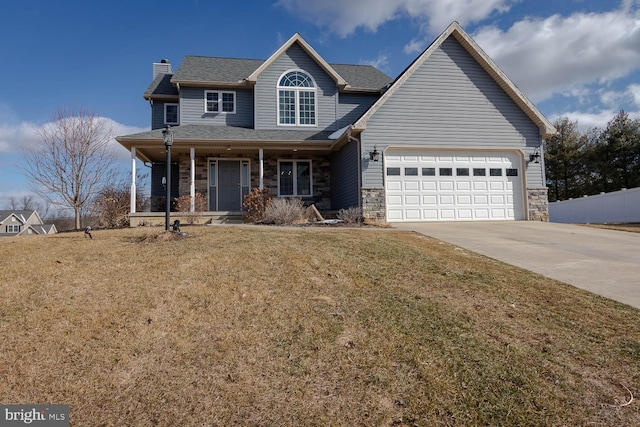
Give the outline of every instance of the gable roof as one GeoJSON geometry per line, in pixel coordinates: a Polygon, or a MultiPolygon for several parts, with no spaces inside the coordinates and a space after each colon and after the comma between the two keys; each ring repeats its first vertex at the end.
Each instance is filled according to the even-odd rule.
{"type": "Polygon", "coordinates": [[[296,33],[275,52],[246,79],[252,82],[255,82],[261,73],[270,66],[293,45],[298,44],[336,83],[336,85],[342,88],[348,85],[342,76],[315,51],[302,37],[299,33],[296,33]]]}
{"type": "Polygon", "coordinates": [[[556,129],[528,99],[506,75],[461,27],[457,22],[453,22],[411,65],[400,74],[390,87],[354,124],[353,128],[360,131],[366,129],[367,121],[420,67],[450,36],[454,37],[464,48],[507,94],[538,127],[543,138],[556,134],[556,129]]]}
{"type": "Polygon", "coordinates": [[[0,210],[0,223],[4,223],[6,220],[12,216],[16,217],[22,224],[26,223],[31,217],[34,213],[41,224],[42,222],[35,210],[0,210]]]}
{"type": "Polygon", "coordinates": [[[214,57],[187,55],[175,73],[158,75],[144,93],[145,99],[168,97],[178,97],[178,92],[175,86],[182,85],[195,85],[205,87],[250,87],[255,83],[260,74],[293,45],[297,44],[334,80],[340,89],[363,92],[381,92],[394,80],[371,65],[328,64],[297,32],[273,54],[266,60],[214,57]]]}
{"type": "Polygon", "coordinates": [[[48,234],[57,234],[57,229],[54,224],[33,224],[25,227],[18,235],[37,234],[35,235],[48,234]],[[28,233],[30,229],[33,233],[28,233]]]}

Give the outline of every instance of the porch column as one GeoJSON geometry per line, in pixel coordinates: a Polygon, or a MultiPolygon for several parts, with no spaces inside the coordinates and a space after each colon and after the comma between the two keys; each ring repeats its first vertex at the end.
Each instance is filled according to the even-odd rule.
{"type": "Polygon", "coordinates": [[[136,165],[135,161],[136,157],[136,148],[134,145],[131,149],[131,175],[130,198],[130,213],[136,213],[136,165]]]}
{"type": "Polygon", "coordinates": [[[259,188],[261,191],[264,187],[264,169],[263,152],[263,148],[259,149],[259,188]]]}
{"type": "Polygon", "coordinates": [[[190,151],[190,212],[195,212],[195,148],[191,146],[190,151]]]}

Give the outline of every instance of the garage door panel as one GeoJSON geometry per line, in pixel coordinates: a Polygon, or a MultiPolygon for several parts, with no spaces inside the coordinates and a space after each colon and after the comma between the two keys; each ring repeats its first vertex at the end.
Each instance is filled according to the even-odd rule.
{"type": "Polygon", "coordinates": [[[387,190],[390,191],[401,191],[402,189],[402,182],[398,181],[388,181],[387,184],[387,190]]]}
{"type": "Polygon", "coordinates": [[[499,191],[501,192],[505,190],[505,187],[504,182],[495,181],[491,181],[489,184],[489,187],[491,191],[499,191]]]}
{"type": "Polygon", "coordinates": [[[456,204],[459,206],[471,206],[472,204],[472,199],[471,195],[457,195],[456,198],[456,204]]]}
{"type": "Polygon", "coordinates": [[[489,209],[474,209],[474,213],[475,219],[489,219],[490,214],[489,213],[489,209]]]}
{"type": "Polygon", "coordinates": [[[489,203],[489,199],[488,195],[484,194],[474,194],[473,199],[474,205],[488,205],[489,203]]]}
{"type": "Polygon", "coordinates": [[[486,191],[488,188],[488,183],[485,181],[475,181],[477,182],[473,182],[473,189],[476,191],[486,191]]]}
{"type": "Polygon", "coordinates": [[[440,181],[439,184],[439,190],[442,191],[452,191],[454,188],[454,182],[450,181],[440,181]]]}
{"type": "Polygon", "coordinates": [[[491,196],[490,194],[490,204],[493,205],[505,205],[506,202],[505,197],[504,195],[496,195],[492,194],[491,196]]]}
{"type": "Polygon", "coordinates": [[[420,197],[417,193],[416,195],[406,195],[404,198],[404,206],[419,206],[420,204],[420,197]]]}
{"type": "Polygon", "coordinates": [[[422,181],[421,184],[421,189],[424,191],[435,191],[437,188],[437,182],[433,181],[422,181]]]}
{"type": "Polygon", "coordinates": [[[439,195],[439,203],[442,205],[453,205],[454,203],[454,195],[450,194],[446,194],[442,195],[439,195]]]}
{"type": "Polygon", "coordinates": [[[388,195],[388,199],[387,197],[389,207],[390,206],[402,206],[402,195],[388,195]]]}
{"type": "Polygon", "coordinates": [[[422,195],[422,202],[423,206],[428,206],[433,205],[433,206],[437,205],[437,195],[422,195]]]}
{"type": "Polygon", "coordinates": [[[405,181],[404,184],[404,190],[407,191],[419,191],[420,187],[420,183],[417,181],[405,181]]]}
{"type": "Polygon", "coordinates": [[[464,220],[468,220],[473,219],[473,210],[471,209],[459,209],[457,210],[458,214],[458,219],[464,220]]]}
{"type": "Polygon", "coordinates": [[[490,152],[470,151],[466,152],[388,149],[384,155],[385,171],[389,170],[389,175],[385,177],[387,197],[387,217],[389,221],[414,221],[497,220],[522,219],[524,215],[524,201],[522,184],[521,155],[514,152],[490,152]]]}
{"type": "Polygon", "coordinates": [[[459,191],[467,191],[471,190],[471,182],[469,181],[458,181],[460,182],[456,182],[456,189],[459,191]]]}

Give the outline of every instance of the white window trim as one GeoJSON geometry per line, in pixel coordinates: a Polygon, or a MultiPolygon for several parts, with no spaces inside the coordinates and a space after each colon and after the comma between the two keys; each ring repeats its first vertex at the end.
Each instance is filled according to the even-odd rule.
{"type": "Polygon", "coordinates": [[[164,123],[168,125],[177,125],[179,124],[180,116],[179,118],[180,114],[179,104],[177,103],[165,103],[164,106],[164,123]],[[169,106],[175,106],[177,110],[177,121],[175,122],[168,122],[167,119],[167,107],[169,106]]]}
{"type": "Polygon", "coordinates": [[[289,69],[280,75],[277,80],[276,89],[276,102],[277,126],[290,127],[318,127],[318,104],[317,83],[311,74],[301,69],[289,69]],[[296,122],[295,124],[287,123],[280,123],[280,90],[295,91],[295,116],[296,122]],[[300,124],[299,121],[300,108],[299,93],[300,91],[309,92],[314,92],[314,102],[315,124],[300,124]],[[300,87],[280,86],[280,82],[285,75],[292,72],[297,72],[305,73],[313,83],[313,87],[300,87]]]}
{"type": "Polygon", "coordinates": [[[204,90],[204,114],[236,114],[237,96],[236,92],[234,91],[207,90],[204,90]],[[207,111],[207,93],[218,93],[218,111],[207,111]],[[233,94],[233,111],[221,111],[223,102],[223,94],[233,94]]]}
{"type": "Polygon", "coordinates": [[[311,159],[278,159],[277,166],[277,175],[278,193],[278,197],[289,198],[308,198],[313,197],[314,190],[313,181],[313,163],[311,159]],[[293,173],[294,177],[293,182],[293,194],[289,195],[282,195],[280,189],[280,164],[283,162],[293,162],[293,173]],[[310,170],[310,195],[299,195],[297,187],[298,184],[297,179],[297,162],[308,162],[310,170]]]}

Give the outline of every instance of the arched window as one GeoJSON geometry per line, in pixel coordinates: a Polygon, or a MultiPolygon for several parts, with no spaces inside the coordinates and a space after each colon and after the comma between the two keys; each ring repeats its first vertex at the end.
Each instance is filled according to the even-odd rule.
{"type": "Polygon", "coordinates": [[[316,126],[316,87],[312,78],[307,74],[302,71],[296,70],[284,73],[279,80],[278,85],[278,123],[281,125],[289,125],[312,126],[316,126]]]}

